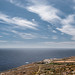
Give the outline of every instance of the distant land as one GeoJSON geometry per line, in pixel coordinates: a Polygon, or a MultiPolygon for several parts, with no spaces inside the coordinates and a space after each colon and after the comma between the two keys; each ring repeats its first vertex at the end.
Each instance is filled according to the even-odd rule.
{"type": "Polygon", "coordinates": [[[30,63],[32,64],[23,65],[19,67],[8,70],[0,73],[0,75],[75,75],[75,56],[71,56],[71,57],[62,58],[58,59],[57,58],[49,59],[45,59],[41,61],[30,63]]]}

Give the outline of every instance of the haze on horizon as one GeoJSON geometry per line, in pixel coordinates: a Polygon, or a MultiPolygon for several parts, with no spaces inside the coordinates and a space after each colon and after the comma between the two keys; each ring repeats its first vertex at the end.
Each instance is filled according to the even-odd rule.
{"type": "Polygon", "coordinates": [[[0,0],[0,48],[75,48],[75,0],[0,0]]]}

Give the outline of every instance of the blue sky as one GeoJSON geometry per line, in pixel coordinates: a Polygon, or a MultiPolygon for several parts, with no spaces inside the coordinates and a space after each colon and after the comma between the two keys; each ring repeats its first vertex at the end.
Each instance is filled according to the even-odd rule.
{"type": "Polygon", "coordinates": [[[0,0],[0,48],[75,48],[75,0],[0,0]]]}

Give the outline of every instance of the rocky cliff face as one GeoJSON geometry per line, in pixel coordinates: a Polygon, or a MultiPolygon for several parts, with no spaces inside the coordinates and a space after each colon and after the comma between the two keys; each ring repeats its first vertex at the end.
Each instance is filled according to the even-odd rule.
{"type": "Polygon", "coordinates": [[[60,59],[46,59],[42,61],[33,63],[31,64],[21,66],[17,68],[12,69],[4,72],[0,73],[0,75],[75,75],[75,57],[74,56],[72,57],[60,59]]]}

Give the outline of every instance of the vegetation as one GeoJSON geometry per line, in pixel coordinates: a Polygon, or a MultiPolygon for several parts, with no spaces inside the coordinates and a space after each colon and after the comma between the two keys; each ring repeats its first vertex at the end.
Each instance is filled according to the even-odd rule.
{"type": "Polygon", "coordinates": [[[60,61],[64,61],[64,59],[60,59],[59,62],[57,62],[58,60],[53,60],[51,63],[43,63],[43,61],[40,62],[36,62],[36,63],[28,64],[28,65],[24,65],[19,67],[15,69],[12,69],[2,73],[0,73],[0,75],[75,75],[75,62],[74,61],[75,61],[75,57],[69,57],[69,58],[65,58],[65,62],[63,62],[61,63],[60,61]],[[70,61],[73,61],[73,62],[70,62],[70,61]],[[66,62],[67,60],[68,62],[66,62]],[[73,60],[72,59],[73,59],[73,60]],[[43,64],[42,64],[43,63],[43,64]]]}

